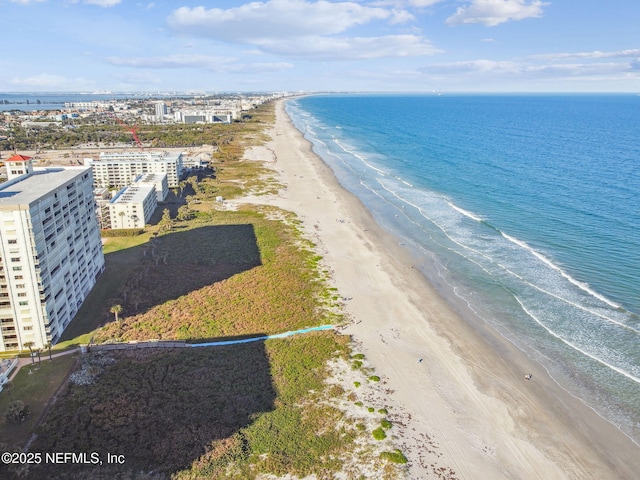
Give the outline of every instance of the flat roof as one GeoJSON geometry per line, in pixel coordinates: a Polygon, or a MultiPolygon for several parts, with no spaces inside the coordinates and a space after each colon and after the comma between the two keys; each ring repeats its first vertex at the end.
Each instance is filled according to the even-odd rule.
{"type": "Polygon", "coordinates": [[[42,168],[34,169],[33,173],[26,176],[22,176],[0,184],[0,208],[4,209],[13,208],[20,206],[27,207],[48,193],[66,184],[77,177],[91,170],[89,167],[69,167],[67,168],[42,168]]]}
{"type": "Polygon", "coordinates": [[[139,185],[135,184],[124,188],[117,193],[115,197],[111,199],[109,203],[114,204],[143,203],[145,199],[155,188],[153,185],[144,185],[146,184],[139,185]]]}

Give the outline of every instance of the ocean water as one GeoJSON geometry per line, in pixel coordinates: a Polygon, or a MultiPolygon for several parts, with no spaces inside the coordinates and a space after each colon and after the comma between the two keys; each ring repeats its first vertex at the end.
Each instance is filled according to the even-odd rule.
{"type": "Polygon", "coordinates": [[[416,264],[446,298],[469,309],[468,321],[486,323],[547,369],[559,386],[571,392],[640,445],[640,96],[622,95],[423,95],[318,95],[288,100],[286,110],[297,128],[312,142],[314,151],[333,169],[341,184],[360,198],[382,226],[398,236],[398,241],[415,256],[416,264]]]}

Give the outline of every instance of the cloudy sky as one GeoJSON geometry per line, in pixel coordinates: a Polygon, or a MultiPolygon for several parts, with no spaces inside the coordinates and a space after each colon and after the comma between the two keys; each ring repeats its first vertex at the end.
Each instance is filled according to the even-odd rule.
{"type": "Polygon", "coordinates": [[[640,92],[640,0],[266,0],[253,2],[237,0],[180,0],[148,2],[132,0],[0,0],[3,39],[0,44],[0,92],[46,91],[294,91],[593,92],[640,92]]]}

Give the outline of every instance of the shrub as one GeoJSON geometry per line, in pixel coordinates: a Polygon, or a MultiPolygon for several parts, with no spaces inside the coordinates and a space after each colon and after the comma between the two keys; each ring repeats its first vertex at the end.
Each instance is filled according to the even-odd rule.
{"type": "Polygon", "coordinates": [[[378,413],[384,415],[388,414],[388,412],[386,408],[382,408],[378,410],[378,413]]]}
{"type": "Polygon", "coordinates": [[[354,384],[355,387],[357,388],[361,386],[361,382],[355,381],[354,384]]]}
{"type": "Polygon", "coordinates": [[[359,407],[362,407],[363,406],[363,402],[359,401],[356,401],[354,404],[359,407]]]}
{"type": "Polygon", "coordinates": [[[372,407],[368,407],[368,411],[371,413],[372,413],[376,410],[372,407]]]}
{"type": "Polygon", "coordinates": [[[405,464],[409,461],[407,459],[399,449],[394,450],[396,451],[390,452],[383,452],[379,455],[381,459],[386,460],[393,463],[401,464],[405,464]]]}
{"type": "Polygon", "coordinates": [[[386,429],[388,429],[392,427],[392,423],[388,420],[387,419],[383,419],[382,421],[381,419],[381,426],[386,429]]]}
{"type": "Polygon", "coordinates": [[[9,404],[6,414],[5,415],[6,419],[15,423],[20,423],[25,420],[27,416],[31,413],[29,407],[19,400],[16,400],[9,404]]]}
{"type": "Polygon", "coordinates": [[[144,229],[135,228],[133,229],[105,229],[101,230],[101,237],[131,237],[140,235],[144,233],[144,229]]]}
{"type": "Polygon", "coordinates": [[[375,382],[379,382],[380,381],[380,377],[375,375],[368,377],[369,381],[375,382]]]}
{"type": "Polygon", "coordinates": [[[358,360],[355,360],[352,365],[352,368],[355,369],[360,369],[362,366],[362,362],[358,360]]]}
{"type": "Polygon", "coordinates": [[[373,430],[372,434],[375,439],[378,440],[382,440],[386,438],[386,434],[384,430],[380,427],[376,428],[378,429],[373,430]]]}
{"type": "Polygon", "coordinates": [[[362,360],[365,358],[365,355],[361,353],[358,353],[358,354],[351,355],[353,359],[362,360]]]}

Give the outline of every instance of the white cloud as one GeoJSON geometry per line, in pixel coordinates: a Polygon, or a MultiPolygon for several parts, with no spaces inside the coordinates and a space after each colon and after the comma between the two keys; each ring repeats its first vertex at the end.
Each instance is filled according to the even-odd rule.
{"type": "Polygon", "coordinates": [[[111,7],[121,3],[122,0],[84,0],[84,2],[82,2],[86,4],[99,6],[105,8],[111,7]]]}
{"type": "Polygon", "coordinates": [[[318,36],[301,38],[295,43],[280,39],[260,42],[259,46],[272,53],[294,57],[317,60],[334,60],[367,59],[390,57],[399,57],[431,55],[440,52],[420,36],[412,35],[390,35],[378,37],[350,37],[346,38],[334,37],[324,37],[318,36]]]}
{"type": "Polygon", "coordinates": [[[42,3],[48,1],[46,0],[9,0],[11,4],[12,3],[16,3],[24,5],[27,5],[33,3],[42,3]]]}
{"type": "Polygon", "coordinates": [[[561,79],[584,77],[615,75],[625,72],[634,72],[634,62],[571,63],[557,63],[541,64],[523,61],[498,61],[483,59],[477,60],[431,64],[418,69],[423,73],[429,75],[457,77],[466,76],[481,78],[491,77],[529,79],[534,78],[561,79]]]}
{"type": "Polygon", "coordinates": [[[542,7],[550,4],[539,0],[472,0],[471,4],[458,8],[455,14],[447,19],[446,23],[450,25],[469,24],[479,23],[488,26],[495,26],[508,21],[542,16],[542,7]]]}
{"type": "Polygon", "coordinates": [[[87,88],[91,88],[92,82],[84,78],[80,77],[70,78],[58,75],[44,73],[42,74],[24,77],[22,76],[11,78],[9,84],[20,88],[21,90],[30,89],[34,91],[43,91],[60,89],[65,90],[74,89],[79,91],[87,88]]]}
{"type": "Polygon", "coordinates": [[[99,6],[105,8],[112,7],[121,3],[122,0],[68,0],[74,4],[80,3],[99,6]]]}
{"type": "Polygon", "coordinates": [[[111,64],[121,66],[126,66],[138,68],[179,68],[192,67],[196,68],[207,67],[214,65],[235,61],[236,59],[232,57],[222,57],[202,55],[191,55],[177,54],[177,55],[154,57],[136,57],[132,58],[112,57],[107,57],[106,61],[111,64]]]}
{"type": "Polygon", "coordinates": [[[187,34],[202,36],[220,41],[252,45],[267,53],[327,60],[336,59],[379,58],[384,57],[433,54],[436,50],[422,37],[414,35],[391,35],[368,37],[337,36],[355,27],[360,27],[375,21],[385,21],[392,25],[409,22],[415,17],[404,9],[373,7],[347,1],[334,3],[323,0],[312,2],[304,0],[269,0],[265,2],[255,2],[228,9],[197,7],[182,7],[174,11],[168,19],[169,26],[175,31],[187,34]]]}
{"type": "Polygon", "coordinates": [[[174,68],[203,68],[213,72],[236,73],[251,73],[281,71],[292,68],[292,64],[284,62],[238,63],[237,59],[233,57],[224,57],[201,55],[170,55],[172,56],[131,58],[109,57],[105,60],[113,65],[137,68],[151,68],[155,69],[174,68]]]}
{"type": "Polygon", "coordinates": [[[538,55],[533,55],[529,58],[536,59],[540,59],[544,60],[547,59],[551,60],[555,59],[559,60],[564,59],[592,59],[615,58],[625,58],[630,57],[635,58],[640,57],[640,49],[629,49],[625,50],[608,52],[595,51],[589,52],[567,53],[544,54],[538,55]]]}
{"type": "Polygon", "coordinates": [[[303,36],[337,34],[355,26],[363,25],[374,20],[386,20],[395,16],[391,12],[382,8],[366,7],[354,2],[343,2],[333,3],[321,0],[313,3],[302,0],[270,0],[266,2],[254,2],[225,10],[217,8],[207,9],[201,6],[196,8],[182,7],[174,11],[168,19],[169,25],[176,30],[195,33],[213,38],[230,41],[245,42],[274,37],[281,38],[293,38],[303,36]]]}

